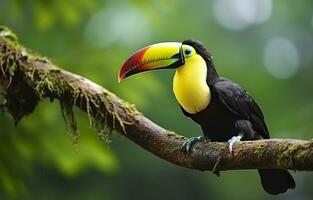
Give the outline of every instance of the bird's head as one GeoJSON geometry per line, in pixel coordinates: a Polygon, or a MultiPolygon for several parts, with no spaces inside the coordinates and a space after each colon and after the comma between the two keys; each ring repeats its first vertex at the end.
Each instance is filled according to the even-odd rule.
{"type": "Polygon", "coordinates": [[[183,42],[167,42],[159,43],[148,46],[141,49],[136,52],[130,57],[127,60],[122,66],[119,72],[118,77],[119,81],[127,77],[141,72],[159,69],[175,69],[184,66],[188,61],[188,60],[193,58],[194,56],[199,55],[207,62],[205,63],[211,62],[212,57],[201,43],[191,40],[187,40],[183,42]]]}

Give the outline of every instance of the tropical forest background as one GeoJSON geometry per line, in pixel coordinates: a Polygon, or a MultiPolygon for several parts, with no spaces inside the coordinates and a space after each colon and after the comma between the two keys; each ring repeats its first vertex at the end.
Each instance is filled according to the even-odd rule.
{"type": "MultiPolygon", "coordinates": [[[[216,67],[220,74],[243,85],[257,101],[264,112],[271,136],[277,138],[290,138],[309,139],[313,138],[313,0],[290,1],[272,0],[125,0],[0,0],[0,24],[11,28],[17,35],[21,43],[48,58],[54,63],[72,72],[86,77],[112,91],[122,98],[136,105],[138,109],[148,117],[165,128],[176,131],[188,137],[200,135],[202,130],[183,115],[172,93],[172,71],[155,71],[132,77],[119,84],[116,79],[119,68],[128,56],[136,50],[149,44],[167,41],[180,41],[191,38],[202,41],[213,55],[216,67]]],[[[11,117],[4,110],[0,111],[0,199],[44,200],[75,200],[90,199],[94,200],[147,199],[277,199],[263,192],[256,170],[223,171],[220,178],[210,173],[181,168],[165,161],[151,154],[117,133],[113,132],[110,145],[100,141],[95,131],[91,129],[86,114],[78,110],[75,111],[79,124],[80,137],[78,145],[73,145],[72,140],[63,121],[58,102],[51,102],[44,100],[32,114],[26,117],[15,127],[11,117]]],[[[297,184],[297,188],[279,197],[281,199],[299,199],[308,200],[313,198],[313,172],[292,172],[297,184]]]]}

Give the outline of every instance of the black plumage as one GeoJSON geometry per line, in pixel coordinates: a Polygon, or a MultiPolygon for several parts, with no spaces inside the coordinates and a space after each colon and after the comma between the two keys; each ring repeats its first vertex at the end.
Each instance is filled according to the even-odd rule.
{"type": "MultiPolygon", "coordinates": [[[[232,137],[240,134],[243,135],[242,140],[246,140],[269,139],[269,133],[261,110],[255,101],[251,97],[246,90],[239,85],[227,79],[220,77],[216,71],[212,61],[212,57],[201,43],[191,40],[187,40],[182,43],[184,44],[192,46],[201,57],[206,61],[207,67],[207,83],[211,91],[212,97],[210,104],[203,110],[195,114],[191,114],[187,112],[182,108],[183,113],[192,119],[201,126],[204,136],[208,138],[212,141],[217,141],[226,142],[232,137]]],[[[258,169],[264,190],[271,194],[276,194],[285,192],[287,189],[295,187],[295,183],[292,177],[287,170],[277,169],[258,169]]]]}

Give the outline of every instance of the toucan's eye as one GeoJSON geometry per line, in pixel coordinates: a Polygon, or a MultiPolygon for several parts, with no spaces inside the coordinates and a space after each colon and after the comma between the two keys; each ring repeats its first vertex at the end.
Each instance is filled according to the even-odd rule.
{"type": "Polygon", "coordinates": [[[187,56],[190,56],[192,52],[192,50],[190,49],[185,49],[184,53],[186,57],[187,56]]]}

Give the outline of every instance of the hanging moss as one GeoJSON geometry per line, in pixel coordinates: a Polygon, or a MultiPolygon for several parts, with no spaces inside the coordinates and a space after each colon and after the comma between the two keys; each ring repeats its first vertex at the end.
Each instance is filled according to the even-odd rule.
{"type": "Polygon", "coordinates": [[[73,141],[73,144],[77,146],[78,144],[79,134],[77,124],[73,110],[73,105],[65,100],[60,100],[60,105],[63,118],[68,128],[73,141]]]}
{"type": "MultiPolygon", "coordinates": [[[[0,80],[5,92],[6,105],[5,106],[9,111],[17,123],[22,117],[32,112],[40,99],[48,97],[52,100],[56,98],[60,100],[61,111],[63,114],[65,122],[69,128],[70,133],[73,139],[73,143],[77,144],[79,136],[77,124],[72,106],[77,106],[86,111],[90,122],[90,126],[96,130],[100,139],[104,141],[108,141],[109,135],[116,126],[116,121],[126,135],[125,123],[118,114],[117,108],[112,102],[116,96],[112,93],[102,88],[100,93],[90,93],[90,88],[81,87],[77,79],[69,77],[59,78],[66,75],[62,70],[57,68],[53,69],[52,65],[48,59],[26,49],[18,44],[16,36],[10,30],[5,27],[0,27],[0,80]],[[36,70],[28,65],[37,64],[36,70]],[[49,68],[44,66],[49,64],[49,68]]],[[[123,108],[125,112],[135,114],[139,113],[132,104],[126,104],[123,108]]],[[[80,81],[87,82],[91,85],[94,84],[86,79],[80,77],[80,81]]]]}
{"type": "Polygon", "coordinates": [[[0,27],[0,81],[2,89],[4,92],[5,103],[4,105],[12,116],[16,125],[22,117],[32,112],[36,106],[38,102],[38,97],[34,91],[32,87],[27,84],[23,72],[19,70],[22,62],[25,61],[25,58],[20,52],[23,48],[18,45],[17,41],[17,37],[8,29],[4,27],[0,27]]]}

